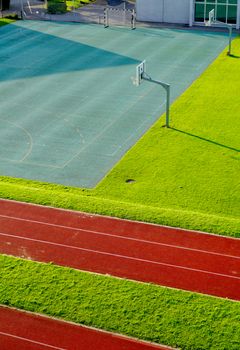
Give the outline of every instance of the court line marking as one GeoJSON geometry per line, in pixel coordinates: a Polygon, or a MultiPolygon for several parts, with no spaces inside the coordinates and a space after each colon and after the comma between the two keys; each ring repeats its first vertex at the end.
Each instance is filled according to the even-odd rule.
{"type": "Polygon", "coordinates": [[[19,336],[8,333],[7,333],[0,331],[0,335],[11,337],[16,339],[23,340],[27,342],[43,346],[49,348],[57,350],[68,350],[65,348],[61,348],[44,343],[32,340],[31,339],[19,336]]]}
{"type": "Polygon", "coordinates": [[[6,158],[1,157],[1,159],[6,160],[12,162],[16,162],[18,163],[22,162],[31,154],[33,146],[33,140],[31,134],[23,127],[15,123],[4,119],[0,119],[0,120],[14,126],[17,130],[18,129],[22,130],[29,140],[28,150],[26,151],[24,156],[19,160],[13,160],[6,158]]]}
{"type": "Polygon", "coordinates": [[[81,251],[82,251],[103,255],[111,256],[124,259],[126,260],[130,260],[148,263],[158,265],[176,268],[178,269],[191,271],[203,273],[208,275],[212,275],[233,279],[240,280],[240,277],[233,276],[224,274],[207,271],[206,270],[196,269],[191,268],[172,264],[164,263],[153,261],[146,259],[137,258],[129,256],[118,254],[100,251],[95,250],[91,249],[83,248],[57,243],[46,241],[35,239],[23,237],[20,236],[7,234],[0,232],[0,236],[10,237],[18,239],[50,245],[57,246],[65,248],[74,249],[81,251]]]}
{"type": "Polygon", "coordinates": [[[134,100],[127,109],[124,109],[123,112],[120,113],[116,119],[112,119],[112,121],[111,122],[106,124],[106,125],[99,133],[83,146],[79,152],[78,152],[71,158],[62,165],[62,169],[63,169],[67,166],[76,158],[90,146],[93,144],[95,144],[97,140],[105,134],[107,130],[111,128],[115,123],[119,121],[122,117],[124,115],[140,101],[138,100],[140,100],[148,94],[149,94],[152,89],[150,91],[146,91],[148,92],[143,96],[140,96],[136,101],[134,100]]]}
{"type": "MultiPolygon", "coordinates": [[[[54,166],[48,165],[32,162],[27,162],[26,164],[32,165],[36,165],[45,167],[49,168],[62,169],[64,168],[84,150],[89,146],[87,144],[81,151],[75,154],[75,155],[60,166],[54,166]]],[[[109,155],[107,153],[107,156],[112,156],[116,154],[119,150],[120,149],[122,149],[124,145],[119,145],[115,151],[113,151],[113,153],[109,155]]],[[[102,134],[98,135],[97,136],[95,140],[94,138],[92,141],[89,145],[96,141],[96,140],[102,134]]],[[[184,56],[180,61],[180,65],[181,67],[181,62],[184,61],[184,56]]],[[[37,35],[37,37],[45,34],[41,32],[41,34],[37,35]]],[[[26,30],[25,27],[21,27],[23,31],[26,30]]],[[[30,38],[31,40],[35,39],[35,36],[34,36],[30,38]]],[[[170,66],[171,68],[176,66],[176,64],[170,66]]],[[[26,155],[22,161],[27,157],[26,155]]],[[[27,35],[27,36],[29,40],[29,35],[27,35]]],[[[195,50],[195,47],[194,49],[191,50],[195,50]]],[[[131,136],[130,138],[132,138],[131,136]]]]}
{"type": "Polygon", "coordinates": [[[216,255],[222,257],[227,257],[231,258],[240,259],[240,256],[236,256],[232,255],[224,254],[193,248],[186,247],[173,244],[164,243],[151,241],[143,239],[135,238],[131,237],[121,236],[114,234],[98,231],[74,227],[63,225],[55,224],[47,222],[40,221],[9,216],[0,214],[0,218],[4,218],[16,220],[43,225],[48,226],[65,229],[67,229],[71,231],[77,231],[99,235],[116,238],[144,243],[147,243],[153,245],[157,245],[176,248],[179,249],[208,254],[212,255],[216,255]]]}
{"type": "MultiPolygon", "coordinates": [[[[135,130],[135,132],[133,132],[126,138],[124,142],[117,146],[116,150],[110,154],[105,154],[108,156],[114,156],[122,149],[126,146],[131,139],[135,139],[136,135],[138,140],[139,138],[137,132],[141,130],[145,125],[149,126],[149,120],[147,117],[143,122],[139,124],[139,125],[135,130]]],[[[161,113],[159,118],[165,113],[163,112],[162,114],[160,110],[166,103],[164,102],[161,104],[154,110],[153,114],[155,117],[157,113],[161,113]]],[[[145,127],[143,131],[144,132],[146,132],[145,127]]],[[[154,122],[156,119],[157,118],[154,118],[154,122]]],[[[149,128],[148,126],[148,128],[147,131],[149,128]]]]}

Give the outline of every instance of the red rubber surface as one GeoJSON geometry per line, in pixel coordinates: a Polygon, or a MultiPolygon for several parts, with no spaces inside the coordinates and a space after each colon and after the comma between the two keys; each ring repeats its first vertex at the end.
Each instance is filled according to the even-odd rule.
{"type": "Polygon", "coordinates": [[[170,348],[136,340],[134,339],[90,328],[49,318],[4,307],[0,307],[0,349],[3,350],[94,350],[92,349],[101,350],[165,350],[170,348]]]}
{"type": "Polygon", "coordinates": [[[147,224],[91,215],[10,201],[0,200],[0,252],[44,262],[50,262],[79,269],[106,274],[183,289],[223,297],[240,300],[240,240],[200,233],[147,224]]]}

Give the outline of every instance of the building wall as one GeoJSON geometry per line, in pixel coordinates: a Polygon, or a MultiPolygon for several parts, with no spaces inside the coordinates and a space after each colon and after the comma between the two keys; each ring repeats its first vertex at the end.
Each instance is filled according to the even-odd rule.
{"type": "Polygon", "coordinates": [[[217,20],[223,22],[227,21],[229,23],[234,25],[238,30],[240,25],[240,0],[136,0],[136,4],[137,20],[141,21],[183,24],[188,24],[192,26],[194,22],[204,24],[204,21],[208,19],[208,13],[213,8],[215,9],[217,16],[217,20]]]}
{"type": "Polygon", "coordinates": [[[189,0],[164,0],[164,8],[163,21],[169,23],[175,23],[188,24],[189,22],[189,18],[190,4],[189,0]]]}
{"type": "Polygon", "coordinates": [[[158,22],[175,23],[188,24],[189,22],[190,0],[137,0],[136,3],[137,20],[141,21],[158,22]]]}
{"type": "Polygon", "coordinates": [[[136,3],[136,8],[137,20],[141,21],[156,22],[163,22],[163,8],[164,0],[137,0],[136,3]]]}

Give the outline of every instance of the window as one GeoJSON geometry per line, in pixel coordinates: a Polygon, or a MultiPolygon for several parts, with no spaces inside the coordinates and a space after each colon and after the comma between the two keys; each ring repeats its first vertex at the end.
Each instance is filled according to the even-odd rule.
{"type": "Polygon", "coordinates": [[[208,19],[208,15],[211,10],[215,8],[216,19],[222,22],[227,23],[236,24],[237,12],[237,4],[238,0],[195,0],[195,21],[198,22],[203,22],[208,19]]]}

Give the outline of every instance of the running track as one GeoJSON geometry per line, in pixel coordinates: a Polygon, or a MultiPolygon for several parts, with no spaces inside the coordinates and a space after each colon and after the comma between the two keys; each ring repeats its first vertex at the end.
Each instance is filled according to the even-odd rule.
{"type": "Polygon", "coordinates": [[[92,349],[101,350],[167,350],[172,348],[157,345],[118,335],[71,323],[67,323],[62,321],[5,307],[0,307],[0,349],[3,350],[94,350],[92,349]]]}
{"type": "Polygon", "coordinates": [[[148,224],[97,216],[89,215],[82,213],[27,204],[12,201],[0,200],[0,253],[8,254],[44,262],[53,262],[59,265],[68,266],[78,269],[116,276],[146,282],[151,282],[166,286],[203,293],[236,300],[240,300],[240,240],[148,224]]]}

